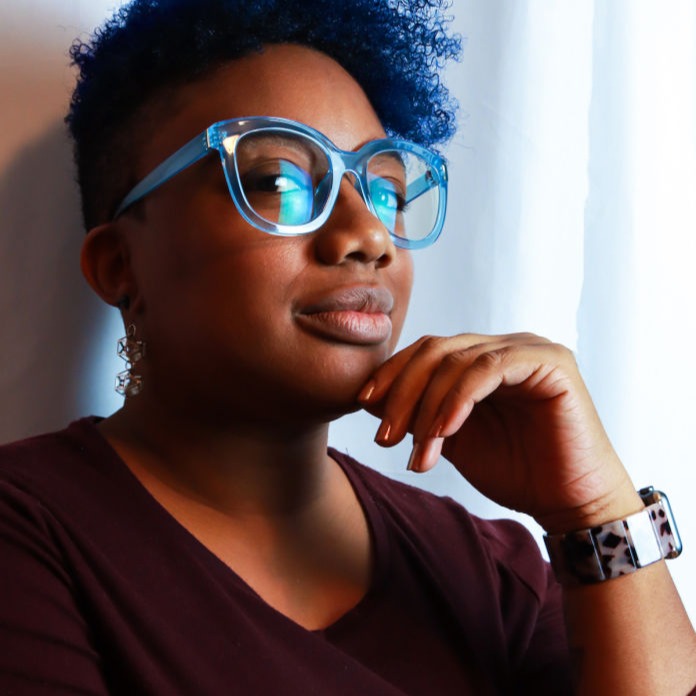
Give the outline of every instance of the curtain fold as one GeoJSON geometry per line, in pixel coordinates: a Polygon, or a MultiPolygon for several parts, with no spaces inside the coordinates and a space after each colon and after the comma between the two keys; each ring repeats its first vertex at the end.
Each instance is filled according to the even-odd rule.
{"type": "Polygon", "coordinates": [[[696,339],[696,315],[692,307],[696,294],[696,6],[691,0],[662,3],[655,0],[595,0],[594,57],[590,119],[589,193],[585,216],[585,258],[583,291],[578,313],[578,357],[584,375],[608,431],[637,486],[655,485],[669,494],[685,541],[686,555],[669,565],[692,618],[696,620],[696,592],[693,581],[696,563],[687,551],[696,541],[696,515],[692,512],[691,493],[696,485],[692,435],[694,431],[696,374],[691,365],[691,352],[696,339]]]}

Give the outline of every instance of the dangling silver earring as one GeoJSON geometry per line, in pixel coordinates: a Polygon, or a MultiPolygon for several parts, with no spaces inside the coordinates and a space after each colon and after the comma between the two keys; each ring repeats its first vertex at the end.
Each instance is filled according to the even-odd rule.
{"type": "Polygon", "coordinates": [[[117,355],[126,362],[126,369],[117,375],[115,389],[121,396],[132,397],[137,395],[142,391],[143,385],[143,380],[141,375],[134,373],[134,369],[137,362],[144,358],[146,354],[146,344],[143,340],[135,339],[136,329],[135,324],[130,324],[127,329],[126,335],[118,340],[117,347],[117,355]]]}

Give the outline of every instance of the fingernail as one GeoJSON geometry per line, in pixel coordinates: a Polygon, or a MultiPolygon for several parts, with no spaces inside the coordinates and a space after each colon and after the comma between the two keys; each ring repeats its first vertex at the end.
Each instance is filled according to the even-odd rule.
{"type": "Polygon", "coordinates": [[[407,471],[418,471],[419,459],[420,453],[422,448],[421,443],[415,443],[412,450],[407,466],[407,471]]]}
{"type": "Polygon", "coordinates": [[[375,442],[382,444],[386,444],[389,440],[391,432],[391,424],[389,421],[383,420],[380,425],[376,434],[375,438],[375,442]]]}
{"type": "Polygon", "coordinates": [[[359,402],[368,402],[371,398],[375,391],[376,387],[376,383],[372,380],[366,384],[357,397],[359,402]]]}
{"type": "Polygon", "coordinates": [[[438,416],[431,428],[428,435],[429,438],[438,438],[442,437],[442,433],[444,429],[445,425],[445,420],[443,416],[438,416]]]}
{"type": "Polygon", "coordinates": [[[407,466],[407,470],[421,473],[430,470],[436,463],[440,455],[443,439],[441,438],[428,438],[426,441],[415,443],[407,466]]]}
{"type": "Polygon", "coordinates": [[[441,453],[443,442],[443,438],[429,438],[425,443],[421,457],[421,471],[426,471],[431,469],[437,462],[441,453]]]}

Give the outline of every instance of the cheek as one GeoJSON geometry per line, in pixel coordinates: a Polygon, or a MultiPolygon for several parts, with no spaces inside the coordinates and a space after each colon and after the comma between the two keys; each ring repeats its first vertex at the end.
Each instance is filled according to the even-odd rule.
{"type": "Polygon", "coordinates": [[[390,352],[393,352],[402,331],[408,308],[413,281],[413,264],[411,254],[408,250],[398,249],[396,258],[394,263],[393,290],[396,302],[394,311],[392,315],[393,330],[391,339],[390,352]]]}
{"type": "Polygon", "coordinates": [[[229,225],[208,226],[206,230],[192,225],[171,235],[171,243],[154,246],[141,260],[146,323],[151,330],[171,339],[174,332],[183,325],[206,341],[223,343],[228,334],[239,336],[247,332],[257,335],[272,323],[282,332],[283,323],[290,319],[282,312],[289,307],[294,283],[301,274],[304,262],[302,257],[291,249],[283,238],[269,236],[255,230],[248,231],[229,225]]]}
{"type": "Polygon", "coordinates": [[[142,252],[136,260],[138,274],[145,279],[144,285],[153,298],[165,291],[177,295],[181,292],[201,294],[209,290],[211,299],[229,294],[221,286],[259,289],[263,285],[264,277],[277,277],[287,266],[288,250],[277,244],[279,240],[250,227],[238,214],[228,194],[223,195],[213,190],[200,191],[194,187],[184,198],[184,203],[171,200],[172,196],[157,202],[148,213],[147,241],[142,246],[142,252]]]}

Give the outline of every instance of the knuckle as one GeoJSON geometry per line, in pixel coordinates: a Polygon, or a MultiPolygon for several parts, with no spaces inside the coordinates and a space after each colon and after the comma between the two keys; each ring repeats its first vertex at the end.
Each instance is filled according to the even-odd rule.
{"type": "Polygon", "coordinates": [[[535,343],[546,342],[548,340],[532,332],[518,332],[509,335],[508,338],[516,342],[525,343],[535,343]]]}
{"type": "Polygon", "coordinates": [[[534,345],[551,345],[552,341],[546,337],[538,335],[539,334],[530,333],[526,334],[527,342],[534,345]]]}
{"type": "Polygon", "coordinates": [[[479,368],[486,371],[499,369],[503,363],[507,360],[511,351],[510,347],[502,347],[485,352],[478,356],[475,361],[475,365],[479,368]]]}
{"type": "Polygon", "coordinates": [[[564,362],[568,362],[575,363],[575,356],[573,352],[569,348],[562,344],[558,343],[549,343],[549,348],[558,358],[564,362]]]}
{"type": "Polygon", "coordinates": [[[419,348],[419,352],[429,352],[427,353],[437,352],[441,351],[445,339],[439,336],[431,335],[426,335],[421,340],[421,344],[419,348]]]}
{"type": "Polygon", "coordinates": [[[443,368],[448,370],[454,367],[458,367],[462,365],[462,363],[466,362],[466,349],[461,351],[449,352],[442,358],[441,365],[443,368]]]}
{"type": "Polygon", "coordinates": [[[437,336],[430,334],[425,334],[418,339],[416,343],[420,346],[426,344],[430,341],[437,338],[437,336]]]}
{"type": "Polygon", "coordinates": [[[512,343],[531,346],[542,346],[551,345],[554,343],[549,339],[533,332],[517,332],[504,337],[512,343]]]}

